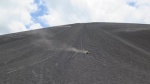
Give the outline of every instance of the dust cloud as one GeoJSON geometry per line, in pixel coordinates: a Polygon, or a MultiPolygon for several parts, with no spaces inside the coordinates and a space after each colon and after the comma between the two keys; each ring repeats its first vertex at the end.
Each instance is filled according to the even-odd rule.
{"type": "Polygon", "coordinates": [[[64,50],[69,51],[70,51],[78,53],[85,53],[87,51],[83,50],[77,49],[73,47],[68,47],[64,50]]]}
{"type": "Polygon", "coordinates": [[[34,31],[31,33],[35,35],[39,37],[37,38],[39,39],[35,40],[39,42],[37,46],[39,48],[44,49],[48,49],[50,51],[67,51],[79,53],[84,53],[87,51],[79,49],[78,49],[74,47],[72,47],[72,46],[60,41],[61,40],[52,39],[51,37],[55,36],[56,35],[52,33],[54,32],[40,31],[34,31]]]}

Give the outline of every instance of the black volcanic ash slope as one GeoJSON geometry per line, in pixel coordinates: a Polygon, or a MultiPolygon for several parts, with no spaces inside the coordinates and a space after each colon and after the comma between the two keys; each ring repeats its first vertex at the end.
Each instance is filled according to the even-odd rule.
{"type": "Polygon", "coordinates": [[[11,34],[5,35],[0,36],[0,84],[150,84],[150,25],[142,24],[134,24],[112,23],[87,23],[85,24],[74,24],[66,26],[60,26],[42,29],[30,31],[11,34]],[[85,54],[85,51],[89,51],[89,54],[85,54]]]}

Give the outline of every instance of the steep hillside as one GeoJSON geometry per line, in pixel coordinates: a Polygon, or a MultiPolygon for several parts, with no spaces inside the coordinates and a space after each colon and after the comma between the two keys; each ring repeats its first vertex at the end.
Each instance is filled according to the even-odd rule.
{"type": "Polygon", "coordinates": [[[0,84],[150,84],[150,25],[142,24],[134,24],[112,23],[77,23],[79,24],[74,24],[62,26],[53,27],[30,31],[10,34],[0,36],[0,84]],[[85,53],[88,51],[90,53],[85,53]]]}

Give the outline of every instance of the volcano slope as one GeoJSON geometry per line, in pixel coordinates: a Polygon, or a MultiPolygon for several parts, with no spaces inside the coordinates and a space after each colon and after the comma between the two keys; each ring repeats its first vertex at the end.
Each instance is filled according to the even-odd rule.
{"type": "Polygon", "coordinates": [[[150,84],[150,25],[142,24],[134,24],[112,23],[83,23],[85,24],[77,23],[79,24],[74,24],[41,29],[11,34],[5,35],[0,36],[0,84],[150,84]],[[89,53],[85,54],[86,51],[89,51],[89,53]]]}

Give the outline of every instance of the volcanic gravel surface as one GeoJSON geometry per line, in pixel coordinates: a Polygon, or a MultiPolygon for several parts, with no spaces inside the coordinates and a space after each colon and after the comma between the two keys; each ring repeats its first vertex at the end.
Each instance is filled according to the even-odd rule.
{"type": "Polygon", "coordinates": [[[47,28],[16,33],[4,35],[0,35],[0,84],[150,84],[150,25],[146,24],[136,24],[114,23],[79,23],[75,24],[65,25],[47,28]]]}

